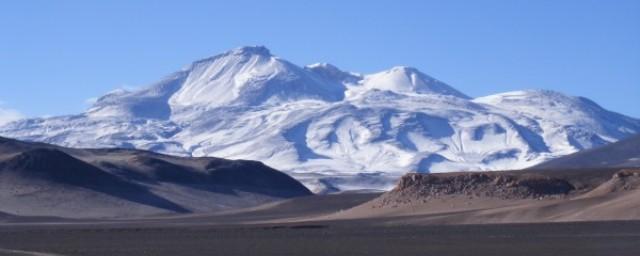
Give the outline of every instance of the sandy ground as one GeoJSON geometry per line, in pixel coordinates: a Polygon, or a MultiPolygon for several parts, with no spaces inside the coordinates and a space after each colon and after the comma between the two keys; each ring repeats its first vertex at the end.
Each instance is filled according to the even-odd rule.
{"type": "Polygon", "coordinates": [[[378,217],[346,220],[313,220],[332,212],[340,212],[375,198],[380,194],[349,194],[297,198],[258,207],[224,213],[171,216],[124,220],[71,220],[39,218],[20,222],[18,218],[0,225],[0,255],[34,255],[38,256],[81,255],[99,256],[104,255],[294,255],[540,255],[640,255],[640,221],[573,222],[569,223],[539,223],[467,225],[415,225],[430,215],[378,217]]]}
{"type": "Polygon", "coordinates": [[[344,220],[367,219],[371,218],[394,224],[430,225],[435,224],[479,224],[512,223],[564,222],[587,221],[640,220],[640,190],[627,191],[611,193],[595,196],[581,197],[562,199],[552,199],[536,200],[532,199],[516,200],[505,200],[493,198],[477,198],[469,199],[456,196],[444,197],[424,203],[414,203],[388,207],[376,207],[377,200],[371,201],[348,210],[313,218],[319,220],[344,220]]]}
{"type": "Polygon", "coordinates": [[[427,198],[393,197],[401,194],[344,194],[298,197],[254,207],[210,213],[156,215],[145,217],[114,219],[70,219],[43,217],[24,217],[0,213],[0,255],[64,256],[79,255],[299,255],[515,255],[640,255],[640,174],[613,175],[599,171],[589,175],[580,175],[575,184],[585,184],[583,189],[572,195],[543,198],[521,198],[451,194],[427,198]]]}
{"type": "Polygon", "coordinates": [[[192,226],[152,226],[84,225],[62,226],[20,226],[4,227],[0,229],[0,255],[90,255],[94,256],[139,255],[309,255],[537,255],[618,255],[640,255],[640,222],[596,222],[540,224],[455,225],[411,226],[395,226],[385,227],[359,221],[349,222],[325,222],[290,225],[253,225],[231,226],[208,225],[192,226]]]}

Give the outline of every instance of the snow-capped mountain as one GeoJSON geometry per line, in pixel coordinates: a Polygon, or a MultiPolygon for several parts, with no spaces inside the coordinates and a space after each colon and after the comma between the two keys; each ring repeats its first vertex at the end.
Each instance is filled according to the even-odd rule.
{"type": "Polygon", "coordinates": [[[608,111],[587,99],[568,96],[556,92],[539,90],[510,92],[472,99],[448,85],[410,67],[396,67],[375,74],[365,75],[343,71],[329,64],[317,64],[301,67],[272,55],[265,47],[243,47],[197,62],[144,89],[136,91],[115,91],[102,97],[84,114],[23,120],[0,127],[0,135],[73,147],[132,147],[179,155],[210,156],[237,159],[260,160],[297,178],[316,191],[390,188],[398,177],[409,171],[438,172],[524,168],[549,159],[622,139],[640,131],[640,120],[608,111]]]}

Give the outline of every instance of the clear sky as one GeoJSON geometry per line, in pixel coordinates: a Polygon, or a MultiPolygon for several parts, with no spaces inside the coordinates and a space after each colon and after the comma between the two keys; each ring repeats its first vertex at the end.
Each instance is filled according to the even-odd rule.
{"type": "Polygon", "coordinates": [[[87,100],[117,88],[144,86],[194,61],[243,45],[265,45],[276,55],[300,65],[326,61],[346,70],[364,73],[380,71],[397,65],[413,66],[471,96],[480,96],[512,90],[542,88],[590,98],[606,108],[631,116],[640,117],[640,1],[539,0],[535,1],[483,1],[477,0],[417,1],[256,1],[57,1],[3,1],[0,6],[0,115],[16,115],[15,110],[26,116],[41,116],[79,113],[87,108],[87,100]]]}

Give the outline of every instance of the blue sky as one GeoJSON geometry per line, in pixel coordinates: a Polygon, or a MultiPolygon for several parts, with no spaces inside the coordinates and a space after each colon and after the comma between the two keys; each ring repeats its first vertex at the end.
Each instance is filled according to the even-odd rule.
{"type": "Polygon", "coordinates": [[[275,54],[300,65],[327,61],[345,70],[365,73],[374,72],[398,65],[413,66],[471,96],[481,96],[506,91],[533,88],[549,89],[590,98],[609,109],[640,118],[640,1],[592,1],[586,0],[522,1],[514,0],[492,1],[286,1],[111,1],[6,1],[0,4],[0,115],[17,111],[27,116],[40,116],[78,113],[87,108],[87,99],[101,95],[116,88],[144,86],[196,60],[244,45],[265,45],[275,54]]]}

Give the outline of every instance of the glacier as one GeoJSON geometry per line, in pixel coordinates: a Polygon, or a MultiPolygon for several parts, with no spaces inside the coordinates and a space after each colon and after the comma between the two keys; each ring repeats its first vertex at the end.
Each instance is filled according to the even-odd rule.
{"type": "Polygon", "coordinates": [[[190,156],[211,156],[234,159],[259,160],[296,178],[316,192],[322,193],[366,189],[385,190],[391,188],[399,177],[408,172],[441,172],[516,169],[525,168],[553,158],[620,140],[640,131],[640,120],[609,111],[586,98],[570,96],[547,90],[523,90],[473,98],[415,68],[400,66],[372,74],[348,72],[326,63],[299,66],[276,56],[262,45],[238,48],[194,63],[143,89],[133,91],[117,90],[102,96],[84,113],[56,117],[23,119],[0,126],[0,135],[23,140],[46,142],[69,147],[118,147],[144,149],[168,154],[190,156]]]}

